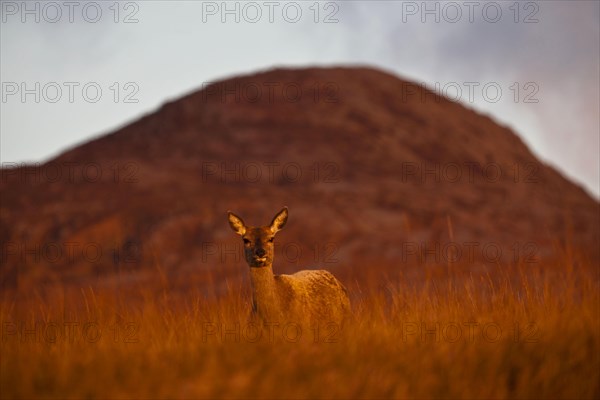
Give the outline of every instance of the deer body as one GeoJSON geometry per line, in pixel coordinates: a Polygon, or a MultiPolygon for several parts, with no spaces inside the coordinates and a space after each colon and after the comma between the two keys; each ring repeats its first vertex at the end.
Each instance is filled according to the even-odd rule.
{"type": "Polygon", "coordinates": [[[230,227],[244,239],[245,256],[250,268],[250,278],[252,289],[253,312],[263,321],[270,323],[285,322],[317,324],[342,323],[350,309],[350,305],[346,289],[331,273],[323,270],[304,270],[291,275],[274,275],[272,267],[274,251],[274,234],[283,227],[287,220],[288,211],[285,207],[273,220],[270,226],[257,228],[246,226],[240,218],[229,212],[230,227]]]}

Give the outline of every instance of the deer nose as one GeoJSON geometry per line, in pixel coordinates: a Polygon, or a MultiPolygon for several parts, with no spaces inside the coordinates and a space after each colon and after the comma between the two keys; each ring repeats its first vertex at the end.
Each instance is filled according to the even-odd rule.
{"type": "Polygon", "coordinates": [[[260,248],[256,250],[255,253],[258,257],[263,257],[266,253],[266,251],[264,249],[260,248]]]}

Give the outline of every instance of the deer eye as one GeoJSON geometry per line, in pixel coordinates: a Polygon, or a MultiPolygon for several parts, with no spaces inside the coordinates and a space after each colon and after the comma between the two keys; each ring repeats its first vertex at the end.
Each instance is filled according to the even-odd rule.
{"type": "Polygon", "coordinates": [[[243,238],[244,245],[245,244],[250,244],[250,240],[246,238],[243,238]]]}
{"type": "Polygon", "coordinates": [[[270,243],[274,242],[274,237],[272,237],[268,239],[268,242],[272,242],[270,243]]]}

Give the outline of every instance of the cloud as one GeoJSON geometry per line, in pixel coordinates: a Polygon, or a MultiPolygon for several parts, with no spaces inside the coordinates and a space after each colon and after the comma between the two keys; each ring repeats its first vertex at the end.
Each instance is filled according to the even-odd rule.
{"type": "MultiPolygon", "coordinates": [[[[261,21],[250,23],[246,20],[251,14],[239,15],[241,22],[235,23],[235,15],[225,14],[206,15],[206,2],[136,2],[138,9],[125,9],[121,2],[117,24],[109,3],[102,3],[104,17],[96,23],[89,23],[77,13],[74,24],[63,20],[57,23],[21,23],[19,15],[2,23],[1,48],[2,82],[98,82],[104,90],[103,100],[93,104],[82,100],[55,103],[11,100],[1,103],[2,161],[43,160],[70,146],[112,129],[158,107],[162,103],[202,86],[202,82],[277,65],[367,63],[393,71],[403,77],[441,86],[456,83],[464,90],[461,99],[466,105],[487,113],[516,130],[539,156],[555,165],[596,194],[600,194],[598,148],[600,3],[584,1],[559,2],[478,2],[470,16],[467,2],[321,2],[315,10],[313,2],[297,2],[302,8],[302,19],[295,23],[288,22],[282,11],[287,3],[281,1],[271,22],[263,5],[261,21]],[[127,81],[138,84],[137,104],[111,100],[115,81],[122,94],[127,81]],[[501,102],[487,101],[480,91],[481,86],[494,81],[503,89],[501,102]],[[473,102],[467,100],[465,82],[480,83],[473,102]],[[524,97],[532,92],[524,86],[532,82],[536,84],[535,103],[524,103],[524,97]],[[501,7],[502,18],[492,23],[495,3],[501,7]],[[133,12],[138,22],[129,24],[122,21],[133,12]],[[527,15],[537,23],[523,23],[527,15]],[[456,20],[456,9],[463,13],[456,20]],[[515,23],[515,4],[519,5],[515,23]],[[328,15],[332,23],[323,23],[328,15]],[[516,87],[520,92],[514,101],[516,87]]],[[[248,3],[238,3],[241,11],[248,3]]]]}

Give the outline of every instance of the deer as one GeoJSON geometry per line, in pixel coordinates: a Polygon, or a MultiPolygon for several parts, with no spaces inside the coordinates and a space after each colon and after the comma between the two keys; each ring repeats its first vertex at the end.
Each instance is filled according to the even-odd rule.
{"type": "Polygon", "coordinates": [[[245,259],[250,268],[250,276],[252,300],[252,315],[264,323],[274,323],[285,322],[303,325],[308,324],[312,327],[325,324],[335,324],[339,329],[350,312],[350,303],[347,290],[331,273],[325,270],[302,270],[291,275],[275,275],[273,271],[274,251],[274,237],[285,226],[288,219],[288,208],[284,207],[273,219],[269,226],[257,227],[247,226],[241,218],[228,210],[229,224],[235,233],[242,237],[245,259]]]}

